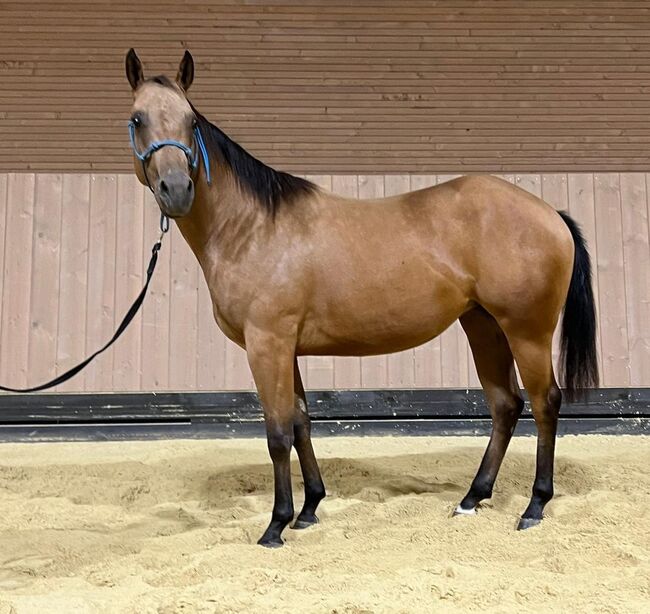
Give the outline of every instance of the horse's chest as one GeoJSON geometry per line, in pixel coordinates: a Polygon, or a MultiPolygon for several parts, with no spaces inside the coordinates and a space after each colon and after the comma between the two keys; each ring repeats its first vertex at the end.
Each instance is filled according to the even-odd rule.
{"type": "Polygon", "coordinates": [[[247,293],[235,283],[230,283],[220,280],[209,285],[213,308],[214,317],[219,327],[228,338],[234,342],[242,346],[244,345],[244,324],[246,315],[247,305],[250,299],[247,298],[247,293]]]}

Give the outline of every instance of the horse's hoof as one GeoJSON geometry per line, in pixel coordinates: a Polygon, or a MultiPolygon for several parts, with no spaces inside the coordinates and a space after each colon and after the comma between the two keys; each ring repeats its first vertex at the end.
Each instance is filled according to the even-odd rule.
{"type": "Polygon", "coordinates": [[[517,530],[525,530],[540,524],[542,519],[532,518],[520,518],[517,526],[517,530]]]}
{"type": "Polygon", "coordinates": [[[267,538],[263,537],[258,540],[257,544],[270,549],[274,549],[282,547],[285,544],[281,538],[267,538]]]}
{"type": "Polygon", "coordinates": [[[299,530],[308,528],[320,522],[317,516],[313,515],[314,516],[303,518],[297,518],[291,528],[295,530],[299,530]]]}
{"type": "Polygon", "coordinates": [[[466,509],[462,508],[459,504],[452,513],[452,517],[461,516],[467,516],[476,515],[477,511],[476,512],[476,508],[472,508],[466,509]]]}

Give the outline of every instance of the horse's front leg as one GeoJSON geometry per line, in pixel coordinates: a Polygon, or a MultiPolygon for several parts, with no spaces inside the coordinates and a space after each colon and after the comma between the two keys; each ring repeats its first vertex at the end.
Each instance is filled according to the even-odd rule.
{"type": "Polygon", "coordinates": [[[249,362],[264,412],[269,452],[273,463],[275,496],[271,522],[258,543],[267,547],[278,547],[284,544],[280,535],[294,515],[290,467],[290,455],[294,440],[294,421],[295,413],[294,390],[294,367],[295,341],[273,333],[257,330],[246,334],[246,347],[249,362]]]}

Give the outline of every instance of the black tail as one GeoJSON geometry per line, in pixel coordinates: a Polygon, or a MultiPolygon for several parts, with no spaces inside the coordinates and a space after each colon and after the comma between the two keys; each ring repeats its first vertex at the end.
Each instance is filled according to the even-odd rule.
{"type": "Polygon", "coordinates": [[[585,240],[578,225],[567,213],[559,212],[573,236],[575,248],[573,271],[563,316],[561,331],[560,377],[570,401],[583,394],[587,388],[597,387],[599,381],[596,342],[596,323],[595,304],[591,281],[591,264],[585,240]]]}

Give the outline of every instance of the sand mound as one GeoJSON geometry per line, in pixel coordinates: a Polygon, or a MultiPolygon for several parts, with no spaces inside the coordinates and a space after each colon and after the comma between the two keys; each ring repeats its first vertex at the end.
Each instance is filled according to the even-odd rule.
{"type": "MultiPolygon", "coordinates": [[[[286,547],[268,551],[254,545],[268,521],[272,497],[271,467],[263,440],[44,444],[5,444],[0,447],[0,614],[109,612],[169,614],[179,612],[339,612],[509,611],[643,612],[650,602],[650,440],[642,437],[563,437],[558,444],[556,494],[542,527],[515,533],[516,518],[526,505],[534,470],[534,438],[513,440],[493,496],[476,517],[450,519],[449,515],[471,481],[487,440],[475,438],[329,438],[315,441],[329,495],[320,509],[321,524],[305,531],[285,531],[286,547]]],[[[302,500],[299,467],[294,465],[296,508],[302,500]]]]}

